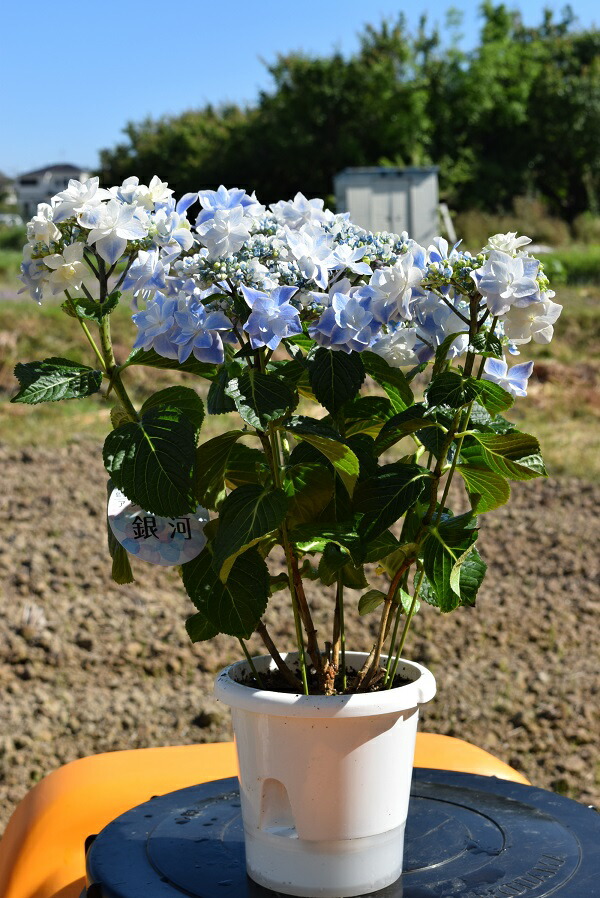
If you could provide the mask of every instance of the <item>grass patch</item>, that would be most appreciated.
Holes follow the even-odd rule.
[[[600,290],[596,287],[577,288],[563,287],[556,298],[565,306],[553,342],[547,346],[532,343],[523,347],[523,359],[533,358],[536,362],[528,399],[518,399],[509,417],[521,428],[539,437],[551,476],[568,475],[596,481],[600,479],[600,388]],[[78,324],[62,312],[58,302],[45,302],[39,307],[30,300],[0,300],[0,440],[14,446],[62,446],[84,439],[102,441],[110,426],[108,413],[114,401],[103,392],[85,400],[46,404],[33,407],[8,403],[18,388],[12,372],[17,361],[30,361],[58,354],[93,366],[94,357]],[[123,374],[133,399],[138,406],[154,391],[178,382],[193,385],[205,398],[208,382],[190,375],[139,367],[129,369]],[[123,301],[111,316],[116,358],[122,362],[130,352],[135,329],[131,321],[128,301]],[[203,429],[205,439],[238,425],[236,416],[207,417]]]
[[[544,268],[550,279],[555,284],[562,283],[570,286],[589,285],[600,285],[600,245],[576,245],[547,254],[542,257]]]

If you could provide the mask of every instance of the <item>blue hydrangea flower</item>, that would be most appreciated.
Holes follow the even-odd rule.
[[[273,290],[270,295],[242,285],[241,289],[247,304],[253,310],[242,328],[249,334],[252,349],[258,349],[265,346],[274,351],[283,339],[303,332],[298,310],[288,302],[297,291],[296,287],[281,286]]]
[[[147,306],[145,310],[136,313],[131,317],[138,329],[138,334],[134,343],[134,349],[141,348],[145,350],[153,349],[162,356],[173,359],[177,359],[177,349],[173,346],[171,335],[174,328],[174,314],[176,307],[176,300],[168,298],[159,293]]]
[[[245,190],[237,188],[227,189],[221,184],[217,191],[207,190],[198,192],[198,196],[202,209],[196,221],[196,227],[213,218],[216,211],[229,210],[241,207],[244,214],[257,215],[264,213],[264,208],[258,201],[254,193],[250,197]]]
[[[485,300],[490,311],[495,316],[505,314],[512,305],[524,306],[539,300],[539,286],[536,280],[540,262],[532,258],[519,256],[514,257],[498,250],[493,250],[484,265],[472,273],[472,277]]]
[[[362,299],[342,293],[335,293],[331,301],[331,305],[326,309],[318,320],[309,327],[309,334],[319,345],[336,351],[340,350],[349,353],[353,351],[361,352],[368,349],[380,327],[379,323],[375,321],[372,313]]]
[[[499,385],[516,397],[525,397],[527,393],[528,380],[532,373],[534,365],[533,361],[518,364],[508,369],[507,361],[493,358],[487,358],[484,367],[483,379],[493,382]]]
[[[222,311],[207,311],[202,303],[182,297],[178,301],[174,317],[176,326],[171,337],[172,343],[177,349],[177,357],[180,363],[184,362],[193,354],[198,361],[214,364],[222,364],[224,360],[224,342],[235,342],[235,337],[232,333],[232,324]]]
[[[157,248],[148,251],[140,250],[130,267],[122,286],[123,291],[132,289],[134,297],[141,292],[149,299],[155,291],[162,290],[166,287],[166,276],[170,267],[164,265]]]

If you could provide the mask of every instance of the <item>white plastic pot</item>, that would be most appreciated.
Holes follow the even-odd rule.
[[[401,660],[397,673],[412,682],[399,688],[374,693],[336,696],[306,696],[265,691],[237,682],[249,676],[249,665],[244,660],[224,669],[216,678],[215,696],[231,707],[240,768],[240,790],[248,874],[259,884],[289,895],[329,898],[344,898],[374,891],[395,882],[401,874],[405,825],[407,816],[419,707],[435,696],[436,686],[432,673],[417,663]],[[367,656],[362,653],[346,653],[347,666],[359,670]],[[269,656],[254,659],[258,671],[274,668]]]

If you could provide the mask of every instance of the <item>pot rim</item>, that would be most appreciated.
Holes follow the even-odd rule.
[[[413,661],[400,659],[397,673],[412,681],[405,685],[381,692],[332,696],[280,693],[241,684],[232,675],[251,673],[248,661],[240,660],[220,671],[215,681],[214,690],[215,697],[233,708],[271,715],[310,718],[347,718],[373,716],[417,709],[419,705],[430,701],[436,693],[436,683],[433,674],[425,667]],[[271,656],[258,656],[252,659],[258,670],[276,669]],[[346,663],[362,665],[367,656],[366,652],[346,652]],[[282,653],[284,659],[296,660],[298,652]]]

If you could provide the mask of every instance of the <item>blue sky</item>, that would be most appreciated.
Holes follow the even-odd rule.
[[[3,45],[0,60],[0,111],[4,137],[0,145],[0,171],[12,175],[53,162],[67,161],[84,166],[95,166],[99,149],[115,145],[126,122],[175,113],[211,102],[252,102],[260,89],[269,89],[270,79],[262,61],[273,61],[278,53],[298,50],[322,56],[337,48],[347,55],[357,47],[357,35],[368,22],[378,23],[385,17],[393,19],[403,10],[414,27],[422,13],[428,12],[430,20],[443,24],[446,9],[453,5],[463,10],[463,47],[475,44],[479,27],[479,0],[431,4],[431,0],[395,3],[384,0],[304,0],[300,2],[229,0],[180,0],[172,5],[156,0],[61,0],[54,4],[34,0],[30,3],[9,1],[3,13]],[[532,0],[515,3],[508,1],[509,6],[518,6],[527,24],[539,23],[544,5],[558,11],[565,4]],[[576,0],[572,5],[582,27],[600,23],[596,0]]]

